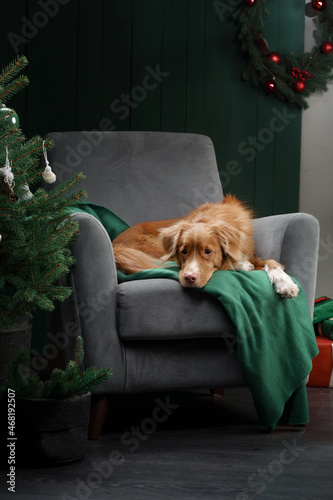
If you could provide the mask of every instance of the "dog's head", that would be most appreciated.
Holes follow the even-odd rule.
[[[206,284],[216,270],[224,270],[233,269],[236,262],[243,260],[243,255],[241,251],[241,244],[243,237],[243,233],[235,227],[231,226],[226,223],[220,223],[217,225],[198,222],[189,222],[184,220],[161,230],[159,237],[163,245],[165,253],[162,261],[176,260],[180,268],[179,277],[180,284],[185,287],[192,287],[201,288]]]

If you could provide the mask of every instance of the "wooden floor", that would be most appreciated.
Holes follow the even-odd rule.
[[[251,396],[248,389],[228,389],[222,398],[211,397],[208,391],[199,391],[187,393],[168,393],[115,398],[111,405],[102,438],[96,441],[88,441],[85,459],[70,465],[41,469],[26,469],[16,472],[16,494],[6,493],[6,470],[1,470],[0,499],[13,498],[17,500],[47,499],[54,500],[90,499],[107,500],[245,500],[252,499],[275,500],[333,500],[333,389],[309,389],[308,393],[311,421],[306,427],[281,428],[270,433],[258,424]]]

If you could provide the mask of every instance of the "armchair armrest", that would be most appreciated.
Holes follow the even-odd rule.
[[[256,219],[253,222],[255,244],[257,256],[263,259],[273,258],[285,266],[285,271],[297,280],[304,290],[307,298],[311,315],[313,314],[317,271],[319,240],[319,225],[318,221],[314,216],[303,213],[288,214],[272,216]]]
[[[117,276],[113,253],[112,243],[105,229],[99,221],[90,214],[82,213],[76,213],[72,216],[75,221],[79,222],[79,234],[73,244],[72,251],[77,263],[73,267],[72,271],[81,330],[85,345],[85,366],[110,367],[113,373],[111,379],[101,386],[101,392],[106,392],[112,384],[112,392],[123,392],[125,381],[125,359],[123,349],[119,341],[116,324],[117,290]]]

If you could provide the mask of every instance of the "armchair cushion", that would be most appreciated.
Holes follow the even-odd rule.
[[[224,309],[215,297],[203,293],[198,290],[185,289],[177,282],[172,279],[145,279],[126,282],[119,285],[117,298],[118,314],[118,334],[122,340],[168,340],[215,337],[220,338],[228,333],[235,335],[235,329]],[[177,276],[178,267],[175,271]]]

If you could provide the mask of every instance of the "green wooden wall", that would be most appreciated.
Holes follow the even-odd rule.
[[[254,206],[258,215],[297,211],[299,186],[301,111],[288,107],[274,97],[243,82],[241,75],[246,62],[242,56],[237,39],[237,27],[230,17],[239,0],[2,0],[0,23],[0,63],[3,67],[17,54],[26,54],[29,60],[28,75],[31,82],[29,87],[11,102],[21,117],[21,124],[26,136],[61,130],[148,130],[183,131],[208,134],[214,142],[221,178],[225,192],[234,192]],[[265,36],[271,49],[284,53],[288,51],[302,52],[304,33],[304,0],[266,0],[271,15],[265,24]]]

